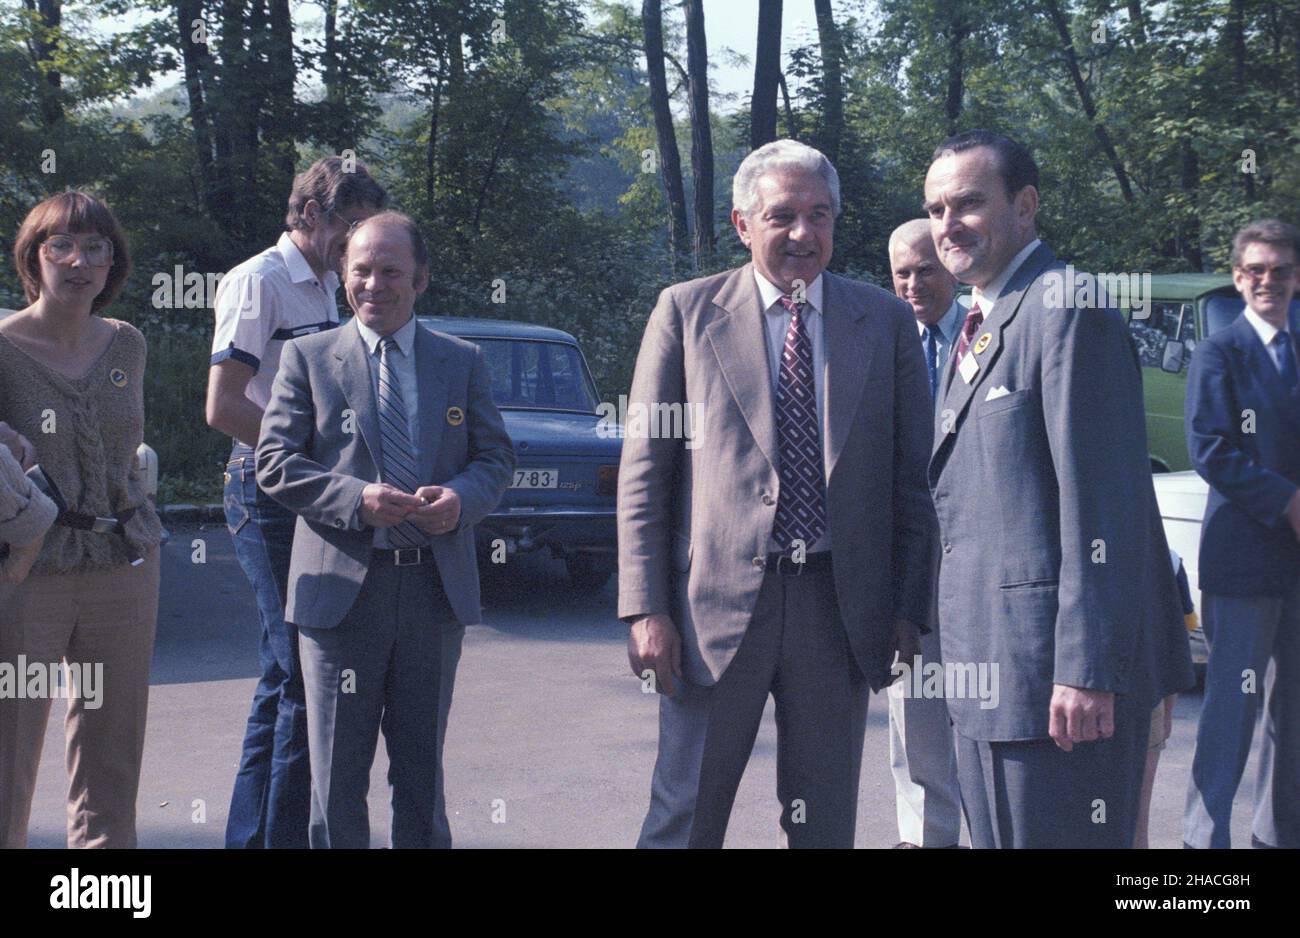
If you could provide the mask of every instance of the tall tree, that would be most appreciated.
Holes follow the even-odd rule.
[[[948,133],[955,134],[962,111],[964,95],[964,45],[970,34],[970,23],[963,3],[956,0],[951,5],[947,32],[948,76],[945,109]]]
[[[1083,77],[1068,24],[1058,0],[1040,0],[1052,22],[1060,41],[1062,58],[1074,86],[1084,112],[1105,155],[1109,161],[1125,201],[1134,202],[1134,197],[1128,174],[1104,123],[1099,119],[1096,106],[1088,86]]]
[[[783,0],[760,0],[753,91],[751,99],[750,150],[776,139],[777,117],[777,94],[781,76],[781,39]]]
[[[660,0],[642,0],[642,18],[651,104],[655,122],[660,169],[669,209],[669,239],[675,274],[679,265],[684,267],[690,252],[686,205],[680,158],[672,115],[666,77]]]
[[[24,0],[24,7],[35,15],[33,26],[33,34],[30,45],[33,62],[44,75],[40,93],[40,100],[42,119],[46,129],[50,129],[63,118],[62,87],[62,75],[55,63],[60,45],[62,18],[62,0]]]
[[[688,101],[692,132],[691,154],[694,191],[695,236],[694,243],[695,262],[698,270],[706,269],[711,261],[714,249],[714,179],[713,150],[709,108],[708,59],[702,0],[684,0],[687,36]]]
[[[838,163],[844,130],[843,97],[843,46],[839,31],[834,21],[831,0],[815,0],[815,12],[821,50],[823,71],[823,116],[821,142],[823,150],[832,163]]]

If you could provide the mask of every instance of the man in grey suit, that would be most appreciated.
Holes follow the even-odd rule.
[[[940,260],[960,281],[974,285],[973,302],[944,377],[929,476],[940,527],[939,619],[945,676],[986,669],[998,684],[997,704],[950,692],[948,702],[958,733],[958,764],[963,801],[974,847],[1131,847],[1152,708],[1158,700],[1193,683],[1186,634],[1151,481],[1139,363],[1121,316],[1102,302],[1085,309],[1063,294],[1064,267],[1035,235],[1038,170],[1026,148],[1000,135],[975,130],[948,139],[936,149],[925,183],[925,207]]]
[[[793,141],[775,141],[749,154],[735,174],[733,221],[753,263],[666,289],[646,323],[628,407],[692,416],[692,435],[656,432],[629,434],[624,440],[618,492],[619,616],[630,623],[629,657],[634,673],[660,691],[659,750],[640,846],[722,847],[729,814],[770,693],[776,701],[778,790],[782,841],[794,847],[852,847],[868,693],[889,683],[891,663],[900,644],[909,661],[928,613],[933,519],[924,482],[930,411],[921,351],[909,307],[883,290],[827,273],[839,203],[838,175],[822,153]]]
[[[941,659],[936,605],[931,604],[930,631],[921,638],[919,655],[904,663],[910,671],[889,686],[889,746],[891,767],[895,783],[896,809],[900,839],[897,848],[944,848],[957,846],[962,825],[954,737],[946,701],[942,696],[915,692],[916,682],[907,678]],[[925,356],[930,392],[937,397],[940,377],[958,335],[964,313],[955,296],[956,280],[937,258],[927,219],[913,219],[898,227],[890,236],[888,248],[894,292],[912,306]],[[936,541],[934,563],[937,571],[938,554]]]
[[[414,222],[399,213],[385,212],[365,220],[351,233],[345,258],[345,289],[356,318],[340,328],[287,343],[264,418],[256,456],[258,485],[298,516],[289,574],[286,620],[298,626],[308,714],[312,793],[309,835],[312,848],[369,847],[367,792],[378,733],[382,727],[389,755],[393,848],[451,846],[443,799],[442,747],[464,626],[481,620],[473,526],[499,503],[514,467],[513,448],[492,400],[484,357],[475,345],[421,328],[413,317],[414,301],[428,284],[428,254]]]

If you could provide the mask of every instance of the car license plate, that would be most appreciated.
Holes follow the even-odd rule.
[[[510,488],[523,489],[555,489],[558,485],[558,469],[516,469]]]

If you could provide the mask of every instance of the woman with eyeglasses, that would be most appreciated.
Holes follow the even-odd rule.
[[[50,528],[26,578],[0,601],[0,667],[23,668],[24,693],[0,701],[0,847],[25,847],[29,815],[52,698],[66,697],[67,839],[68,847],[135,847],[136,808],[158,602],[160,521],[136,471],[136,451],[143,439],[145,339],[132,325],[99,314],[117,297],[131,269],[126,237],[107,205],[87,193],[71,191],[50,197],[30,211],[18,232],[13,255],[29,306],[0,318],[0,419],[33,445],[37,464],[65,503],[59,523]]]

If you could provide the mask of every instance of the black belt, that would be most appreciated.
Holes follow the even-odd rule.
[[[433,561],[433,553],[431,548],[426,548],[374,549],[373,554],[378,561],[387,565],[402,566],[418,565]]]
[[[787,576],[796,576],[801,575],[807,570],[828,570],[832,568],[831,551],[820,551],[820,552],[805,554],[801,562],[797,561],[789,555],[780,553],[772,553],[767,556],[765,570],[774,571]]]
[[[54,502],[58,510],[55,523],[61,526],[103,534],[114,534],[122,538],[124,548],[131,566],[138,566],[144,559],[126,538],[125,524],[133,517],[137,509],[133,507],[120,512],[115,512],[112,517],[102,517],[70,509],[54,481],[37,464],[25,473],[35,486]]]

